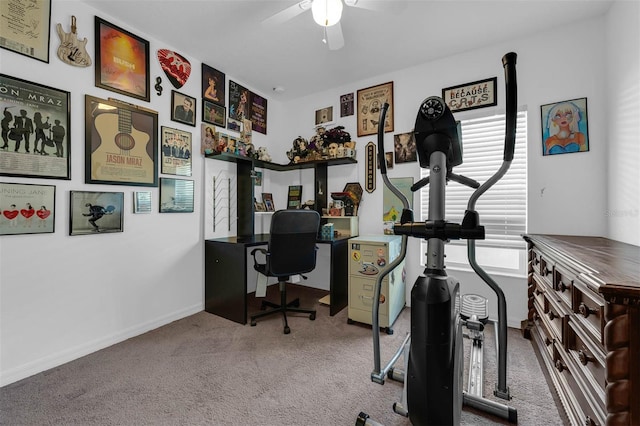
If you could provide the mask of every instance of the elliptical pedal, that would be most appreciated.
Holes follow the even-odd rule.
[[[475,316],[476,321],[480,321],[482,324],[486,324],[488,320],[488,300],[482,296],[475,294],[466,294],[462,296],[460,315],[465,321],[471,319]]]

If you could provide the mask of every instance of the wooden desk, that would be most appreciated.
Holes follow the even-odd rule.
[[[247,324],[247,267],[253,264],[253,260],[247,252],[247,248],[268,244],[269,237],[268,233],[244,237],[233,237],[205,240],[205,311],[228,319],[241,324]],[[330,291],[330,315],[333,316],[347,306],[348,300],[348,236],[331,240],[317,240],[318,244],[329,245],[331,262],[329,275]]]

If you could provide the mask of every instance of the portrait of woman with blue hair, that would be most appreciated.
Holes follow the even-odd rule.
[[[579,99],[552,104],[542,106],[543,134],[543,155],[549,155],[589,151],[588,140],[586,110],[586,98]]]

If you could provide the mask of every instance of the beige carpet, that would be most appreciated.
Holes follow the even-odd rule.
[[[183,319],[137,337],[0,389],[0,425],[292,425],[353,425],[359,412],[364,411],[377,421],[387,425],[409,425],[409,420],[393,413],[391,406],[401,398],[402,384],[388,380],[383,387],[370,381],[373,364],[372,339],[370,326],[347,323],[347,309],[330,318],[328,306],[317,303],[326,292],[294,286],[290,295],[302,295],[302,306],[317,305],[318,315],[314,322],[306,316],[290,318],[291,335],[282,334],[282,319],[277,316],[263,319],[256,327],[243,326],[204,312]],[[562,420],[529,341],[522,338],[518,330],[509,330],[509,383],[513,397],[509,404],[517,409],[520,425],[562,425]],[[403,339],[408,328],[410,312],[406,307],[394,326],[394,335],[381,334],[383,363],[389,359]],[[495,383],[495,347],[492,341],[492,329],[486,329],[486,394],[490,394]],[[465,409],[462,418],[463,425],[492,425],[504,422]],[[277,286],[270,286],[268,295],[277,301]]]

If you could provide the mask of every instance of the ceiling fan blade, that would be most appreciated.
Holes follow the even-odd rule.
[[[393,1],[367,0],[344,0],[345,5],[374,11],[385,12],[391,12],[397,10],[402,6],[406,7],[406,5],[399,5],[400,1],[397,0]]]
[[[262,25],[269,26],[276,26],[282,24],[287,21],[292,19],[307,10],[311,9],[312,0],[303,0],[289,7],[262,21]]]
[[[341,49],[344,45],[344,39],[340,22],[332,26],[326,28],[327,40],[327,44],[330,50],[337,50]]]

